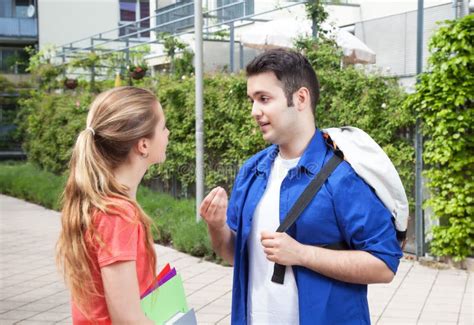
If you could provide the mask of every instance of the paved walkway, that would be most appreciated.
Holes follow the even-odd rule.
[[[71,324],[69,300],[68,292],[55,268],[54,259],[54,247],[60,228],[59,213],[0,194],[0,324]],[[370,285],[369,290],[369,299],[372,324],[473,324],[473,274],[465,271],[453,269],[444,270],[432,269],[404,259],[394,280],[390,285]],[[229,324],[231,292],[232,268],[221,266],[195,258],[166,247],[156,245],[160,267],[170,261],[183,277],[189,305],[196,310],[199,324]]]

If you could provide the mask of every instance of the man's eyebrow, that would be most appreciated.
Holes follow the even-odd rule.
[[[247,94],[248,97],[256,96],[266,93],[263,91],[257,91],[252,94]]]

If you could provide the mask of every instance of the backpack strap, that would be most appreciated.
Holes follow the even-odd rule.
[[[336,168],[343,160],[342,156],[342,152],[336,149],[334,152],[334,156],[325,164],[321,170],[310,183],[292,207],[285,218],[276,231],[279,232],[285,232],[294,224],[297,219],[314,197],[327,179]],[[285,270],[285,266],[275,263],[273,275],[271,281],[276,283],[283,284],[284,282]],[[325,246],[326,248],[337,249],[344,249],[342,243],[335,243],[337,244]]]

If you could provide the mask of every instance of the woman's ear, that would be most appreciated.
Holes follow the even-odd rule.
[[[141,138],[136,145],[136,149],[138,154],[141,156],[148,156],[149,152],[149,140],[145,138]]]

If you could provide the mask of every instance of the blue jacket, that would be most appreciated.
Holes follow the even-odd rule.
[[[395,273],[402,255],[396,236],[390,213],[381,202],[370,187],[357,175],[348,163],[342,162],[328,179],[315,197],[288,232],[294,238],[299,242],[308,245],[324,245],[344,241],[353,249],[366,251],[380,259]],[[265,190],[272,164],[278,153],[278,146],[272,145],[249,159],[241,168],[235,182],[227,212],[227,222],[230,228],[236,232],[232,305],[232,324],[247,324],[248,264],[247,242],[255,209]],[[367,285],[351,284],[332,279],[300,266],[292,266],[298,288],[300,324],[370,324],[370,319],[367,298]],[[280,223],[284,218],[289,210],[326,161],[332,157],[333,153],[326,145],[321,132],[317,130],[296,167],[290,170],[280,186]]]

